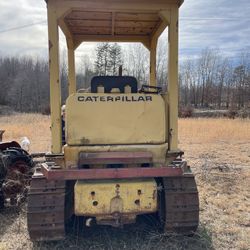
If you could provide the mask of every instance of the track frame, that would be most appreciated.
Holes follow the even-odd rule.
[[[31,239],[35,241],[51,241],[65,239],[65,226],[66,222],[73,214],[72,209],[73,203],[69,202],[73,196],[66,196],[70,189],[67,185],[77,180],[125,179],[134,178],[156,178],[159,184],[158,189],[158,213],[161,225],[166,233],[180,233],[188,235],[192,235],[196,230],[199,224],[199,200],[197,188],[194,177],[187,163],[180,158],[173,161],[170,165],[163,167],[120,168],[108,169],[62,169],[55,164],[47,163],[43,163],[37,169],[32,178],[30,190],[28,196],[28,229]]]

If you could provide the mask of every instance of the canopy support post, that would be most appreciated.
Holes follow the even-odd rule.
[[[171,8],[171,18],[169,26],[168,38],[169,42],[168,73],[168,83],[169,103],[169,150],[174,151],[178,150],[178,11],[179,13],[178,6]]]
[[[70,95],[74,93],[76,93],[76,81],[75,64],[75,55],[74,44],[72,40],[73,39],[67,38],[68,56],[68,95]]]
[[[150,46],[150,84],[151,86],[155,86],[157,85],[156,72],[156,60],[157,44],[157,40],[159,39],[151,39]]]
[[[62,140],[61,117],[61,89],[59,64],[59,42],[58,44],[59,39],[57,19],[56,12],[52,6],[49,6],[51,2],[48,2],[48,27],[49,49],[49,60],[50,82],[50,96],[51,118],[51,125],[52,141],[51,152],[54,154],[61,153],[62,149]]]

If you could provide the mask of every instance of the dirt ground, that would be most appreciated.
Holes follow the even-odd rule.
[[[9,207],[0,212],[0,250],[7,249],[132,249],[249,249],[250,243],[250,152],[250,120],[206,119],[180,119],[179,126],[179,132],[180,148],[185,151],[185,156],[195,173],[200,197],[200,225],[197,233],[192,237],[187,237],[175,235],[165,235],[159,232],[151,216],[144,216],[139,219],[137,224],[124,227],[124,229],[116,229],[108,227],[95,227],[79,231],[77,226],[71,227],[67,239],[60,242],[35,244],[31,242],[27,233],[26,220],[26,203],[19,209]],[[14,115],[6,117],[0,117],[0,129],[6,129],[5,139],[18,140],[25,135],[31,139],[31,148],[32,152],[43,151],[49,151],[50,147],[49,117],[39,115]],[[76,221],[76,225],[81,222]]]

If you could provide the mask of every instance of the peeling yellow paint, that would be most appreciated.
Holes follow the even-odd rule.
[[[114,213],[121,213],[126,216],[126,214],[142,214],[156,212],[157,210],[157,199],[155,199],[155,193],[157,189],[157,185],[154,179],[136,179],[132,180],[118,180],[78,181],[75,185],[75,215],[93,216],[104,215],[110,216]]]

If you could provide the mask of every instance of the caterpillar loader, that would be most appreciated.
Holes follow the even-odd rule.
[[[51,118],[52,145],[51,153],[46,155],[46,162],[41,164],[33,175],[28,198],[28,230],[31,239],[35,241],[59,240],[65,238],[65,225],[72,216],[84,217],[87,221],[94,220],[96,224],[118,227],[126,224],[135,223],[138,216],[144,214],[154,214],[158,216],[160,224],[166,232],[193,234],[197,228],[199,221],[199,200],[195,179],[187,162],[182,159],[183,152],[178,149],[178,15],[182,0],[122,0],[47,0],[49,49]],[[131,76],[97,76],[92,79],[90,93],[76,89],[75,60],[75,51],[80,44],[88,41],[95,42],[140,42],[150,51],[150,83],[139,88],[138,80]],[[59,72],[59,43],[58,34],[59,26],[66,37],[68,53],[68,96],[66,102],[65,134],[66,144],[62,146],[61,91]],[[166,92],[156,85],[156,53],[158,37],[168,27],[168,88]]]

